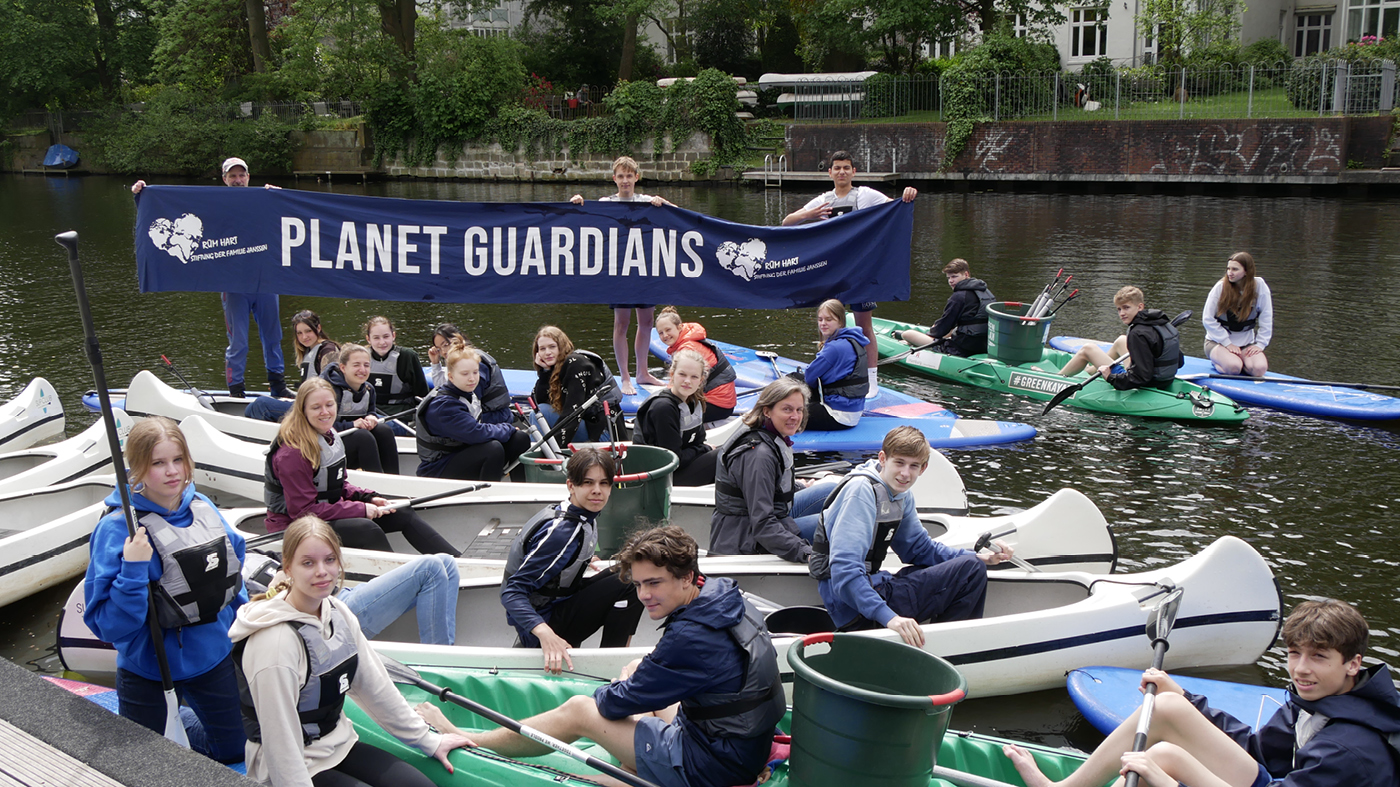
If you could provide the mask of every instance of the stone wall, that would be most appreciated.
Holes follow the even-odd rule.
[[[507,152],[498,143],[486,145],[469,144],[453,151],[439,150],[436,160],[429,166],[408,166],[401,155],[384,162],[384,173],[391,177],[408,177],[532,181],[611,181],[613,156],[600,156],[590,153],[580,158],[573,157],[566,143],[557,159],[530,159],[522,152]],[[691,163],[711,157],[709,135],[697,132],[667,153],[657,154],[655,140],[647,139],[635,155],[646,181],[689,181],[698,179],[691,170]]]
[[[369,148],[366,142],[365,126],[361,124],[357,129],[343,130],[292,131],[289,139],[295,148],[292,165],[293,171],[330,171],[341,172],[368,169]]]
[[[9,144],[4,151],[0,151],[0,170],[19,171],[23,169],[32,169],[41,167],[46,152],[51,143],[51,134],[47,131],[35,134],[24,134],[8,135],[3,138]]]
[[[827,167],[825,156],[837,148],[851,150],[861,171],[892,172],[913,179],[923,177],[977,179],[1112,180],[1119,179],[1236,182],[1266,181],[1295,182],[1334,181],[1349,165],[1370,169],[1381,168],[1392,119],[1384,116],[1275,120],[1214,120],[1003,122],[980,123],[951,167],[939,174],[945,148],[945,124],[835,125],[792,125],[787,127],[787,145],[792,171],[819,171]]]

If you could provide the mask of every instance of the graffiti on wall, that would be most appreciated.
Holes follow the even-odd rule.
[[[1233,129],[1220,125],[1208,125],[1193,134],[1166,137],[1158,147],[1148,174],[1240,176],[1328,175],[1337,173],[1343,165],[1343,135],[1340,129],[1312,123],[1291,124],[1256,124]]]

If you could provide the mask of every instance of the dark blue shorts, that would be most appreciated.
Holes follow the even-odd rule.
[[[858,312],[873,312],[879,304],[875,302],[861,302],[863,303],[845,304],[845,308],[849,311]]]
[[[655,716],[647,715],[640,718],[634,732],[634,753],[638,776],[662,787],[690,787],[683,766],[682,746],[684,737],[678,723],[669,723]]]
[[[639,309],[654,308],[655,304],[610,304],[609,307],[614,310],[621,309]]]
[[[1265,787],[1273,781],[1271,776],[1262,763],[1258,767],[1258,774],[1251,787]]]

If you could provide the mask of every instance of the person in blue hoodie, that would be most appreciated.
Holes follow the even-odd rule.
[[[1000,540],[993,542],[997,551],[978,554],[934,542],[922,524],[911,488],[928,464],[930,449],[925,434],[910,426],[900,426],[887,432],[879,456],[851,472],[829,497],[813,537],[809,571],[819,582],[818,590],[834,623],[844,632],[882,627],[897,631],[906,643],[922,648],[924,641],[922,623],[981,618],[986,595],[986,567],[1012,558],[1013,549]],[[880,569],[891,548],[906,565],[896,575]]]
[[[815,358],[804,370],[804,378],[812,393],[806,430],[840,430],[855,426],[863,413],[865,399],[870,390],[870,379],[864,364],[866,346],[870,341],[859,328],[846,327],[845,308],[840,300],[830,299],[818,306],[817,324],[821,339],[821,346]]]
[[[1284,623],[1281,634],[1287,651],[1287,667],[1292,686],[1288,701],[1257,731],[1226,713],[1209,707],[1208,698],[1185,691],[1162,670],[1146,670],[1142,685],[1156,684],[1157,694],[1145,752],[1131,752],[1140,710],[1124,721],[1062,785],[1103,785],[1116,774],[1138,773],[1148,787],[1214,787],[1221,784],[1233,787],[1392,787],[1400,782],[1400,698],[1386,664],[1362,666],[1370,630],[1362,614],[1344,602],[1325,599],[1300,602]],[[1003,749],[1029,787],[1044,787],[1053,783],[1040,772],[1028,751],[1010,744]]]
[[[699,573],[697,542],[678,526],[663,526],[634,534],[616,556],[624,579],[631,582],[652,621],[663,621],[663,637],[648,655],[627,665],[618,681],[599,687],[592,696],[576,695],[557,708],[521,722],[556,738],[571,742],[584,736],[600,744],[627,769],[661,787],[724,787],[753,784],[766,765],[776,725],[786,711],[776,654],[762,619],[746,605],[736,584],[729,578],[707,578]],[[509,757],[533,757],[553,750],[501,727],[473,737],[474,743]],[[425,703],[418,708],[428,721],[444,732],[456,732],[436,707]]]
[[[573,669],[568,649],[579,646],[601,628],[601,647],[627,647],[639,621],[643,609],[630,585],[622,582],[615,569],[606,569],[585,577],[585,571],[597,565],[597,516],[607,505],[616,471],[612,455],[587,446],[573,453],[565,467],[568,498],[559,505],[545,507],[521,528],[508,553],[500,595],[509,622],[517,630],[522,646],[544,650],[546,671],[558,673],[564,668]]]
[[[446,352],[446,381],[418,402],[416,416],[416,441],[420,461],[416,471],[417,476],[473,480],[500,481],[506,463],[514,460],[531,447],[529,437],[511,423],[488,423],[483,420],[483,404],[476,392],[480,381],[481,355],[458,336]]]
[[[179,426],[167,418],[150,417],[137,424],[126,439],[125,458],[130,468],[131,500],[139,528],[129,538],[118,489],[104,501],[112,508],[95,527],[90,542],[90,563],[86,572],[83,620],[96,635],[115,646],[117,653],[117,689],[120,715],[158,732],[165,730],[166,703],[148,620],[149,597],[152,592],[169,667],[177,695],[196,712],[206,732],[199,751],[223,763],[243,761],[245,736],[237,711],[239,702],[228,632],[238,608],[248,600],[239,571],[245,555],[244,541],[224,520],[211,500],[196,492],[191,480],[194,464]]]

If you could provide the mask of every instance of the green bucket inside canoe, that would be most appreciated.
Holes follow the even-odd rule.
[[[679,463],[678,455],[661,447],[630,444],[617,444],[622,457],[620,470],[607,505],[598,517],[598,553],[606,558],[618,551],[632,532],[659,524],[670,517],[670,496],[673,474]],[[527,482],[564,484],[566,478],[563,461],[544,458],[542,449],[525,453],[520,458]],[[594,444],[593,446],[609,451],[612,444]],[[565,459],[571,453],[565,449]]]
[[[789,648],[788,659],[794,671],[789,782],[804,787],[927,787],[951,716],[952,707],[966,695],[966,681],[956,668],[940,657],[896,640],[830,633],[810,635]],[[826,653],[808,653],[806,647],[830,643]]]
[[[1044,347],[1048,339],[1052,317],[1027,318],[1023,316],[1029,308],[1029,304],[1002,302],[996,302],[988,305],[988,356],[1008,364],[1034,363],[1041,360]]]

